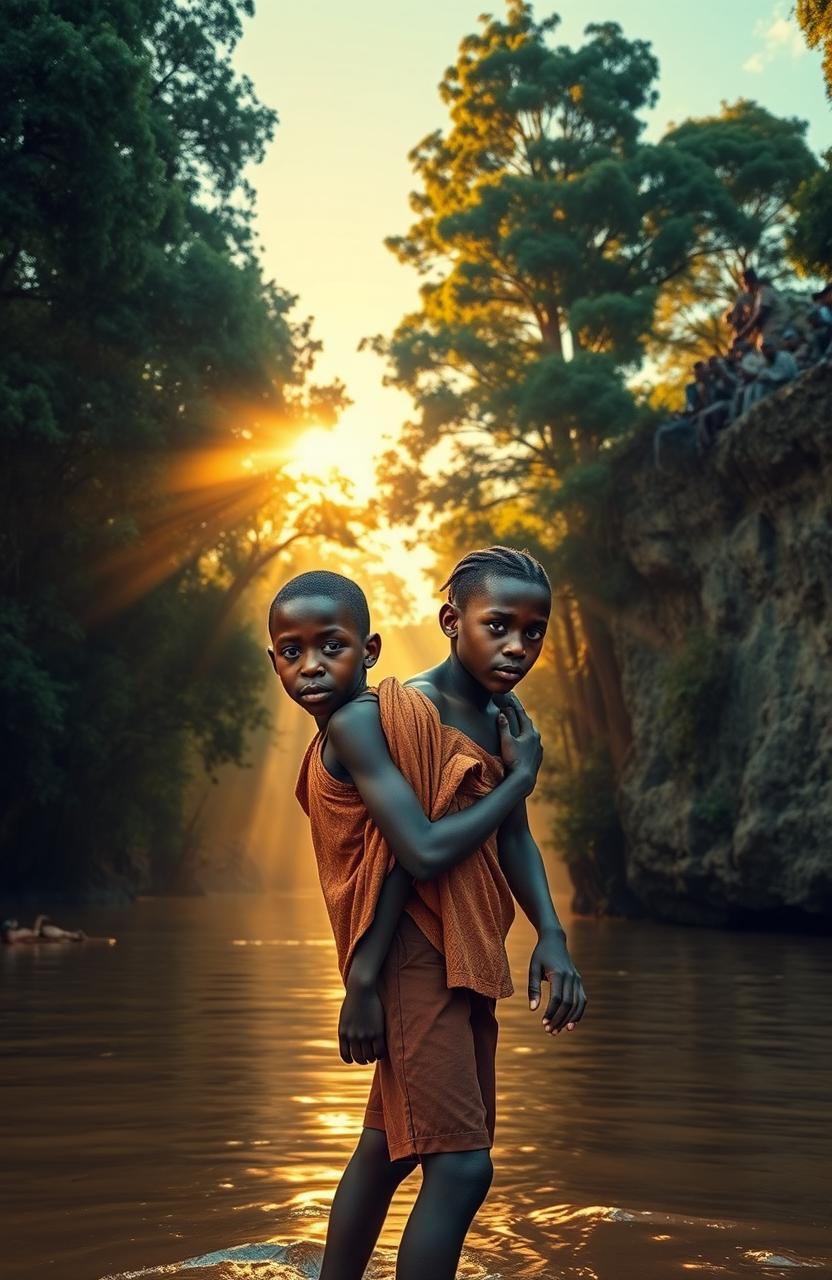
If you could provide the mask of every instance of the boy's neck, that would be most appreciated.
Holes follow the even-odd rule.
[[[359,684],[341,706],[345,706],[354,700],[368,688],[368,681],[366,669],[362,669]],[[336,711],[332,711],[320,716],[315,716],[315,722],[319,732],[323,733],[326,730],[329,720]]]
[[[491,699],[491,693],[472,676],[460,661],[455,651],[453,651],[441,666],[446,691],[458,698],[475,706],[479,711],[484,711]]]

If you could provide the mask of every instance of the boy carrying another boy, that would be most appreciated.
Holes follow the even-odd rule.
[[[319,728],[302,764],[296,793],[307,813],[346,994],[338,1029],[342,1059],[377,1064],[360,1139],[333,1200],[320,1280],[361,1280],[397,1185],[421,1162],[424,1180],[398,1249],[397,1280],[452,1280],[466,1233],[491,1184],[494,1119],[495,1000],[512,992],[504,942],[514,914],[512,891],[539,932],[529,974],[530,1007],[538,1008],[542,977],[552,984],[543,1029],[554,1034],[581,1018],[586,1001],[549,894],[541,857],[528,830],[524,801],[534,786],[542,755],[538,734],[511,692],[540,655],[551,603],[549,583],[540,565],[525,552],[492,547],[464,558],[453,572],[439,621],[452,646],[448,660],[403,686],[391,678],[368,690],[366,673],[377,662],[382,642],[371,630],[366,599],[355,583],[329,571],[300,575],[280,590],[270,609],[271,660],[287,694],[313,715]]]

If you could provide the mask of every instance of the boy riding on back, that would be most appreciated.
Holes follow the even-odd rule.
[[[490,1185],[494,1118],[495,1000],[512,992],[504,943],[514,913],[512,891],[539,932],[528,979],[531,1008],[538,1007],[542,977],[552,982],[543,1028],[554,1033],[581,1018],[586,1001],[549,894],[540,854],[529,833],[524,800],[533,788],[541,756],[539,737],[511,691],[539,657],[552,599],[543,568],[526,553],[492,547],[464,559],[453,573],[439,622],[452,643],[449,659],[405,685],[385,679],[377,691],[366,688],[366,674],[379,657],[380,639],[370,630],[366,599],[350,580],[328,573],[304,574],[279,591],[270,611],[271,659],[287,693],[315,716],[319,732],[307,751],[297,793],[309,816],[318,865],[346,992],[338,1030],[344,1061],[377,1062],[363,1133],[334,1198],[320,1280],[360,1280],[396,1188],[420,1161],[424,1180],[399,1248],[397,1280],[452,1280],[466,1232]]]

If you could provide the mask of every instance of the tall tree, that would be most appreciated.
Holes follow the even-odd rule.
[[[529,4],[511,3],[506,22],[487,19],[480,34],[467,37],[439,89],[452,117],[448,133],[432,133],[410,156],[421,187],[411,199],[417,217],[406,237],[391,239],[389,247],[424,276],[419,313],[407,317],[387,344],[393,380],[411,393],[420,415],[404,429],[402,465],[389,458],[394,512],[425,505],[436,512],[465,510],[467,523],[485,512],[534,511],[539,518],[539,539],[558,571],[558,587],[575,596],[603,703],[605,727],[619,761],[627,748],[628,730],[607,635],[594,599],[596,567],[571,554],[604,480],[603,449],[635,421],[636,406],[624,382],[644,352],[658,289],[683,268],[702,223],[712,225],[714,178],[698,160],[685,163],[673,148],[641,143],[640,110],[653,104],[657,64],[648,43],[626,40],[616,23],[589,27],[586,43],[576,50],[550,43],[558,18],[535,22]],[[440,475],[425,465],[429,452],[444,442],[450,464]],[[571,484],[567,472],[578,463],[595,465]]]
[[[439,550],[489,536],[524,538],[548,560],[556,588],[554,674],[560,693],[565,758],[600,775],[599,754],[608,753],[614,775],[630,747],[630,730],[607,620],[624,588],[601,519],[611,445],[636,425],[641,411],[629,383],[644,357],[661,292],[686,274],[695,256],[719,253],[750,234],[751,215],[709,159],[678,137],[646,144],[642,113],[656,101],[657,62],[647,42],[626,39],[617,23],[591,24],[580,48],[554,44],[557,17],[535,21],[531,5],[511,0],[505,21],[484,17],[480,31],[465,38],[439,89],[450,115],[449,126],[428,136],[410,154],[419,187],[410,199],[416,218],[407,234],[387,242],[402,263],[415,267],[423,278],[419,309],[375,347],[389,357],[391,381],[410,393],[417,411],[383,466],[391,510],[400,519],[430,513]],[[612,866],[607,829],[604,880],[592,892],[608,904],[622,893],[621,868]]]
[[[0,712],[11,738],[0,788],[0,854],[6,887],[97,891],[161,883],[178,856],[186,783],[197,761],[207,769],[243,758],[248,731],[260,722],[261,647],[230,608],[250,578],[254,537],[261,569],[303,535],[348,536],[351,512],[307,498],[283,470],[294,437],[310,421],[335,414],[345,399],[341,385],[315,388],[312,371],[317,347],[307,323],[292,319],[293,298],[263,279],[256,255],[245,167],[260,159],[277,120],[230,63],[251,0],[10,0],[0,14],[0,395],[0,583]]]

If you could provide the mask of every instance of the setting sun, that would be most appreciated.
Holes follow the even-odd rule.
[[[367,432],[356,426],[347,412],[333,429],[317,426],[308,429],[298,439],[292,449],[286,471],[295,478],[314,479],[324,492],[341,489],[339,479],[346,479],[354,488],[353,496],[359,501],[366,501],[374,490],[375,484],[376,456]]]

